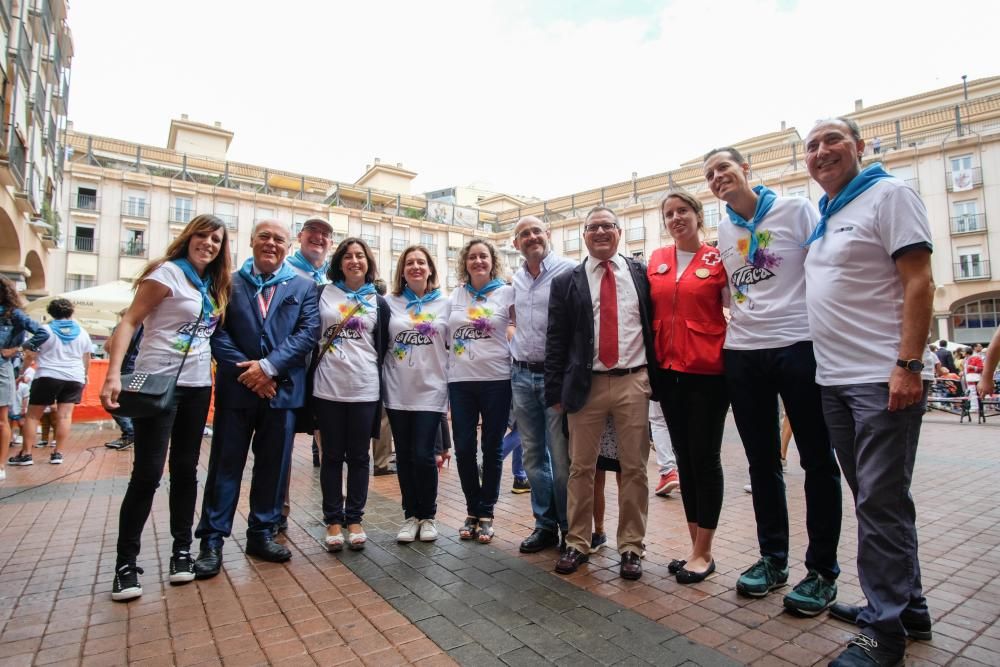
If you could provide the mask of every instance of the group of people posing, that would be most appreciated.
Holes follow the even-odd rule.
[[[854,121],[840,118],[818,123],[805,140],[809,174],[825,192],[818,205],[750,184],[749,165],[736,148],[713,149],[703,160],[706,185],[727,206],[715,246],[705,244],[702,203],[684,191],[669,191],[659,209],[673,243],[652,253],[647,264],[618,253],[621,229],[614,211],[601,205],[588,212],[582,231],[588,255],[577,263],[554,254],[544,221],[528,216],[517,221],[512,243],[525,259],[506,284],[492,243],[474,238],[462,248],[456,269],[461,286],[445,297],[432,254],[421,245],[402,251],[387,295],[377,293],[375,256],[362,238],[347,237],[332,252],[332,226],[318,217],[305,222],[291,256],[292,234],[284,223],[262,220],[252,229],[252,257],[233,273],[226,227],[216,216],[199,215],[136,280],[136,296],[109,342],[109,370],[100,398],[113,411],[122,388],[119,369],[140,326],[135,372],[179,375],[174,404],[160,415],[134,419],[135,461],[121,509],[113,600],[141,596],[140,537],[166,462],[170,464],[171,580],[175,584],[218,575],[232,527],[248,452],[255,453],[245,553],[275,563],[292,557],[280,540],[294,433],[315,431],[320,447],[325,544],[330,551],[364,548],[370,438],[378,436],[382,410],[387,412],[395,445],[403,515],[398,541],[434,541],[442,418],[448,411],[467,515],[458,536],[491,543],[502,468],[502,442],[511,410],[520,436],[536,528],[519,546],[527,554],[559,546],[556,573],[571,574],[588,561],[592,539],[595,473],[609,425],[613,425],[620,471],[617,540],[622,578],[641,578],[648,505],[649,401],[659,402],[675,452],[691,546],[668,565],[681,585],[702,581],[717,569],[712,547],[723,501],[722,436],[730,405],[748,459],[760,558],[738,578],[737,592],[758,599],[789,583],[789,523],[781,463],[778,406],[783,401],[804,471],[808,542],[804,574],[782,602],[793,613],[812,616],[827,610],[861,629],[833,665],[901,664],[906,638],[929,639],[932,627],[920,580],[914,507],[909,488],[933,358],[927,347],[932,305],[931,237],[925,208],[916,192],[875,164],[862,169],[864,142]],[[836,603],[841,512],[841,471],[854,495],[858,524],[858,571],[866,606]],[[215,418],[201,517],[192,537],[198,456],[213,385],[214,358]],[[44,329],[24,347],[44,345]]]

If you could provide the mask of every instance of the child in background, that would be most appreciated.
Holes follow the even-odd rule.
[[[23,433],[24,417],[26,413],[31,384],[34,378],[35,372],[34,355],[28,351],[23,359],[22,370],[17,378],[13,397],[9,412],[9,419],[12,437],[11,442],[20,445],[23,441]],[[18,432],[15,436],[15,426]]]

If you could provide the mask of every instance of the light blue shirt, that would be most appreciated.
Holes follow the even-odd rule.
[[[525,362],[543,362],[545,358],[546,334],[548,323],[548,311],[551,283],[558,276],[571,270],[576,266],[576,262],[550,252],[542,261],[538,278],[534,277],[528,272],[525,261],[515,274],[512,281],[516,322],[515,333],[511,342],[511,353],[515,360]]]

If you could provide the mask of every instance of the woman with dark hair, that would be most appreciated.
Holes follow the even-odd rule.
[[[397,542],[432,541],[438,538],[436,519],[438,480],[435,445],[448,404],[447,381],[447,299],[443,298],[438,287],[438,275],[433,258],[424,246],[414,244],[403,251],[398,262],[391,295],[387,299],[390,309],[389,334],[392,352],[384,368],[385,403],[396,449],[397,472],[405,520],[397,533]]]
[[[319,299],[321,333],[313,382],[312,409],[319,432],[322,451],[320,475],[324,522],[327,528],[325,543],[328,551],[339,552],[345,544],[343,529],[346,522],[348,549],[359,550],[364,548],[367,536],[361,524],[367,499],[369,471],[369,441],[378,434],[381,417],[381,368],[387,345],[389,313],[388,304],[377,293],[373,283],[378,274],[375,258],[368,245],[361,238],[349,237],[340,243],[331,259],[327,275],[330,283],[323,287]],[[342,472],[345,461],[347,465],[346,502],[343,491]]]
[[[180,369],[173,405],[159,415],[132,419],[135,433],[133,470],[120,510],[116,569],[111,599],[122,602],[142,595],[138,576],[143,571],[135,564],[140,551],[140,540],[169,451],[170,491],[170,522],[173,541],[169,575],[170,584],[182,584],[194,580],[193,560],[190,554],[193,518],[197,492],[197,465],[211,397],[212,377],[210,339],[225,310],[230,295],[231,267],[227,230],[222,220],[212,215],[197,215],[168,247],[164,256],[148,264],[135,281],[136,296],[106,346],[109,354],[108,373],[100,394],[103,406],[110,410],[116,409],[121,386],[120,366],[138,326],[144,327],[134,371],[175,376]]]
[[[13,402],[16,387],[14,374],[13,359],[23,350],[35,350],[49,338],[48,332],[38,323],[26,315],[22,309],[22,303],[13,283],[5,277],[0,276],[0,482],[6,478],[5,466],[8,457],[11,434],[8,418],[8,408]],[[30,340],[24,341],[26,331],[33,334]]]
[[[473,238],[460,251],[457,270],[459,281],[464,285],[450,296],[449,320],[450,342],[448,389],[452,415],[453,440],[462,489],[466,499],[467,517],[459,533],[462,540],[476,539],[484,545],[493,540],[494,507],[498,498],[502,466],[502,443],[511,407],[511,360],[507,330],[512,321],[513,289],[498,278],[500,271],[498,253],[489,241]],[[481,421],[482,478],[477,465],[477,429]]]
[[[715,570],[712,545],[720,514],[723,495],[723,473],[720,456],[724,424],[729,402],[723,371],[723,345],[727,328],[722,306],[728,301],[727,278],[717,249],[704,243],[700,236],[704,229],[703,207],[698,199],[683,191],[673,191],[663,200],[660,208],[664,226],[674,240],[674,244],[653,251],[648,265],[661,405],[677,460],[678,472],[684,486],[682,497],[692,547],[686,558],[673,560],[668,567],[680,584],[692,584],[703,580]]]
[[[68,299],[56,298],[47,305],[47,313],[54,319],[41,327],[49,333],[48,339],[39,346],[37,360],[38,369],[30,391],[28,411],[25,417],[23,444],[20,454],[9,459],[8,464],[16,466],[33,465],[31,450],[37,439],[36,431],[43,413],[47,407],[56,404],[55,450],[50,454],[50,464],[63,464],[63,458],[61,450],[68,438],[75,405],[81,403],[83,388],[86,383],[92,345],[90,337],[72,318],[74,306]]]

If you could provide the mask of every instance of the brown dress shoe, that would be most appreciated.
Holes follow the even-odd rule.
[[[562,574],[570,574],[576,571],[581,564],[588,562],[590,556],[572,547],[568,547],[562,554],[555,567],[556,572]]]
[[[620,573],[621,577],[628,580],[638,580],[642,575],[642,568],[640,555],[633,552],[626,552],[621,556]]]

